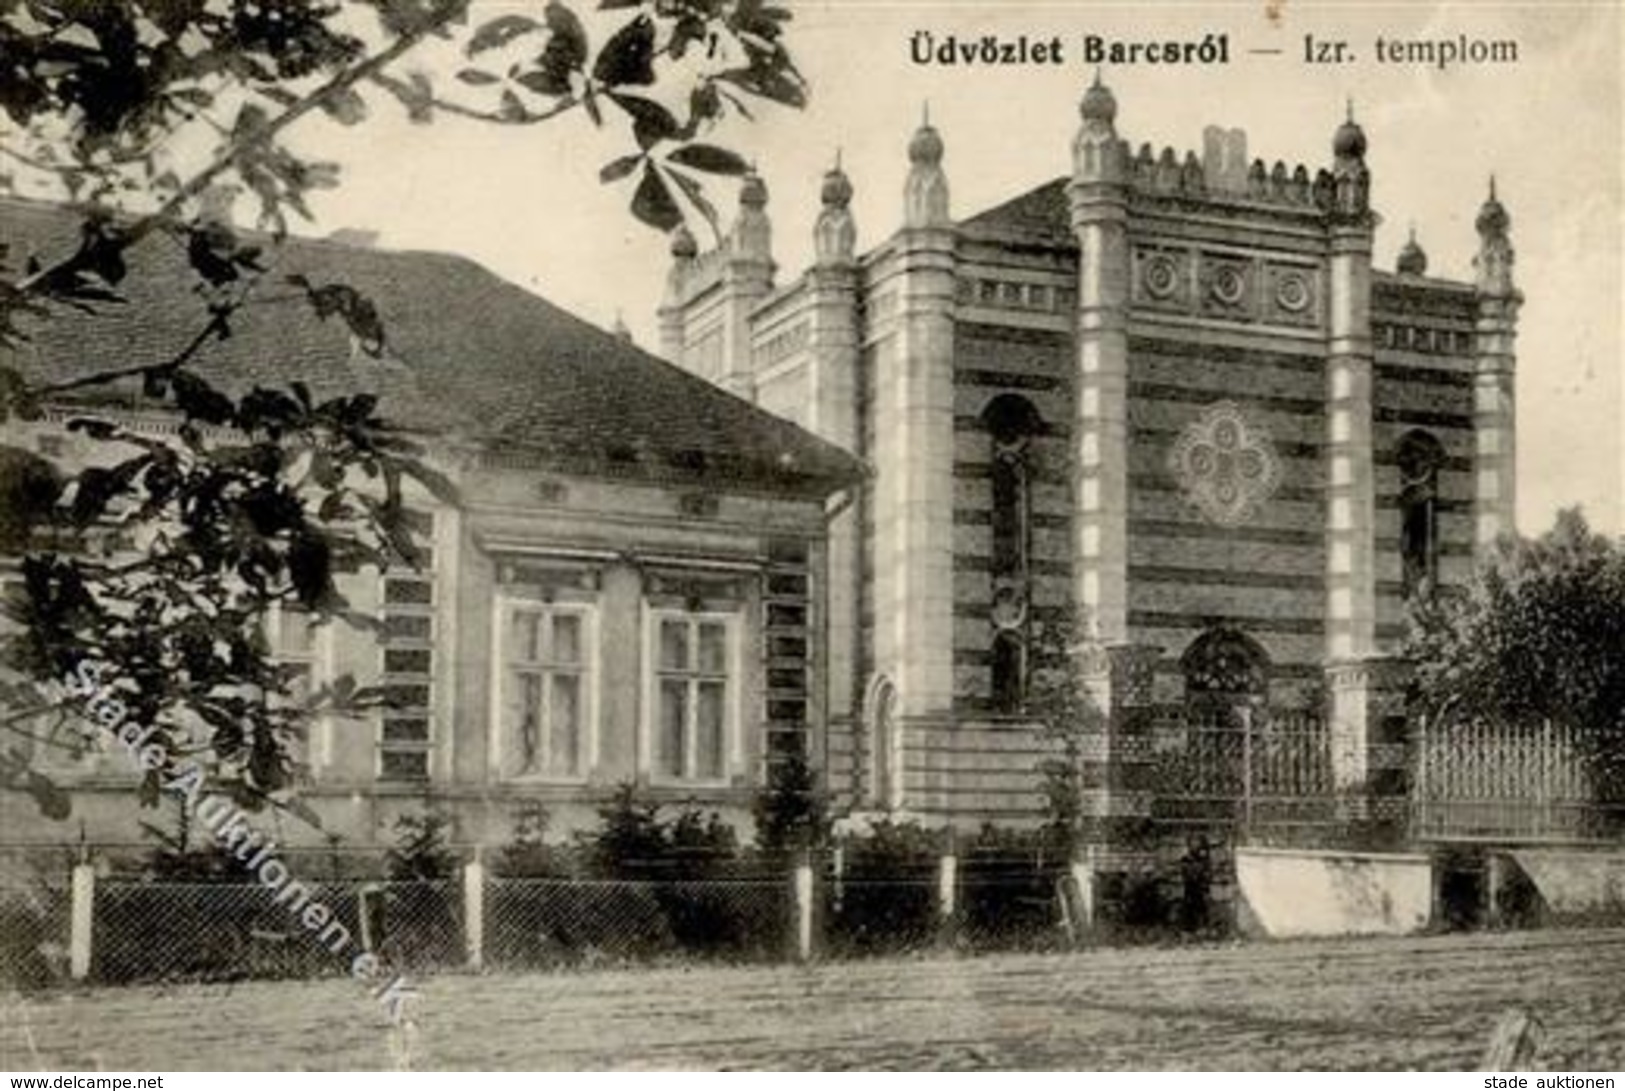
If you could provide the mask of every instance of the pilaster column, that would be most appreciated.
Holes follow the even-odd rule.
[[[1084,96],[1080,109],[1082,125],[1073,145],[1073,173],[1067,187],[1071,224],[1079,249],[1072,475],[1074,539],[1074,604],[1089,634],[1105,644],[1128,640],[1127,556],[1128,552],[1128,359],[1127,336],[1130,263],[1128,239],[1128,188],[1124,166],[1127,151],[1115,132],[1116,101],[1098,81]]]
[[[807,283],[811,301],[809,321],[810,403],[807,424],[809,430],[846,450],[856,452],[859,448],[856,388],[858,356],[857,273],[851,265],[818,266],[809,271]],[[828,525],[826,609],[829,629],[826,680],[827,707],[833,720],[850,720],[856,715],[860,697],[854,669],[858,635],[857,600],[859,574],[857,504],[848,504]]]
[[[896,475],[896,487],[889,490],[892,511],[877,511],[877,519],[890,522],[889,550],[877,549],[876,564],[892,566],[895,601],[876,604],[877,625],[890,625],[899,694],[905,716],[951,713],[953,693],[953,307],[955,296],[954,233],[949,227],[905,228],[897,237],[899,276],[897,343],[890,375],[880,374],[878,381],[891,387],[890,411],[876,421],[877,428],[894,430],[896,460],[880,472]]]
[[[1371,656],[1375,649],[1375,515],[1372,423],[1373,367],[1369,317],[1371,232],[1366,224],[1333,226],[1330,243],[1330,349],[1327,361],[1327,475],[1326,509],[1327,661],[1338,662]]]
[[[1082,649],[1082,683],[1101,716],[1087,727],[1081,754],[1086,843],[1101,870],[1118,870],[1131,863],[1140,847],[1131,835],[1150,815],[1152,799],[1152,728],[1155,668],[1163,649],[1150,645],[1125,643],[1112,645],[1089,644]]]

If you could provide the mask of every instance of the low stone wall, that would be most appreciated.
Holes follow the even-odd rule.
[[[1421,932],[1429,925],[1433,893],[1432,866],[1428,856],[1285,849],[1237,848],[1235,854],[1237,928],[1244,934],[1268,938],[1378,934],[1399,935]]]
[[[1534,916],[1527,920],[1509,912],[1509,923],[1530,924],[1625,920],[1625,850],[1545,849],[1513,849],[1507,853],[1538,894],[1539,904]],[[1497,895],[1505,906],[1507,889],[1510,877],[1504,877]]]

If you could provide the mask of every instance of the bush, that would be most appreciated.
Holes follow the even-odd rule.
[[[459,859],[448,845],[453,822],[450,816],[435,810],[428,810],[420,814],[403,814],[395,822],[397,844],[385,854],[386,869],[391,879],[405,881],[433,881],[450,879],[457,874]]]
[[[963,937],[974,946],[1045,947],[1059,945],[1065,940],[1057,897],[1057,883],[1066,875],[1068,856],[1051,830],[1003,830],[985,824],[977,838],[962,847],[960,854],[960,894]]]
[[[789,918],[788,877],[779,868],[762,873],[761,860],[745,856],[732,829],[718,814],[687,806],[668,818],[630,785],[621,785],[599,810],[599,828],[578,834],[571,846],[545,844],[545,817],[534,807],[522,812],[514,839],[497,858],[504,881],[493,889],[488,906],[492,960],[509,965],[543,966],[611,959],[643,959],[676,953],[739,958],[774,957],[783,950]]]
[[[832,953],[884,953],[921,948],[934,942],[938,934],[936,887],[941,835],[912,823],[877,822],[867,835],[844,841],[844,868],[837,899],[832,875],[824,885],[827,900],[825,940]]]

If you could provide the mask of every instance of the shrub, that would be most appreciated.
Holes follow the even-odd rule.
[[[844,867],[838,904],[831,898],[824,935],[832,952],[879,953],[928,946],[937,936],[936,881],[941,835],[912,823],[895,823],[888,820],[874,824],[867,835],[849,838],[844,843]],[[825,889],[833,894],[834,884],[826,882]]]
[[[973,945],[1012,946],[1051,946],[1064,939],[1057,900],[1057,883],[1066,873],[1069,856],[1065,845],[1051,827],[1033,830],[1006,830],[985,824],[977,837],[960,848],[960,893],[962,926],[965,939]]]

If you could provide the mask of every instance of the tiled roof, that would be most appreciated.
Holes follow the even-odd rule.
[[[1044,184],[962,221],[960,226],[967,234],[1002,238],[1013,237],[1028,241],[1062,246],[1075,244],[1065,189],[1067,179],[1063,177]]]
[[[458,434],[492,449],[539,455],[566,468],[725,489],[736,487],[824,495],[861,477],[862,464],[844,451],[503,280],[469,259],[442,253],[374,250],[325,241],[292,238],[265,253],[275,262],[247,308],[231,319],[231,337],[209,343],[194,361],[194,370],[230,392],[303,380],[317,397],[365,391],[380,395],[380,413],[393,423],[426,432]],[[46,320],[24,320],[33,340],[17,349],[0,348],[0,359],[36,380],[51,381],[170,358],[205,325],[207,310],[182,244],[156,232],[130,250],[122,304],[98,304],[93,315],[62,308]],[[10,247],[7,265],[15,271],[33,253],[46,262],[73,250],[80,218],[65,206],[0,199],[0,240]],[[316,285],[346,283],[373,301],[387,331],[387,350],[376,358],[354,347],[347,327],[335,317],[319,321],[301,290],[287,281],[296,274]]]

